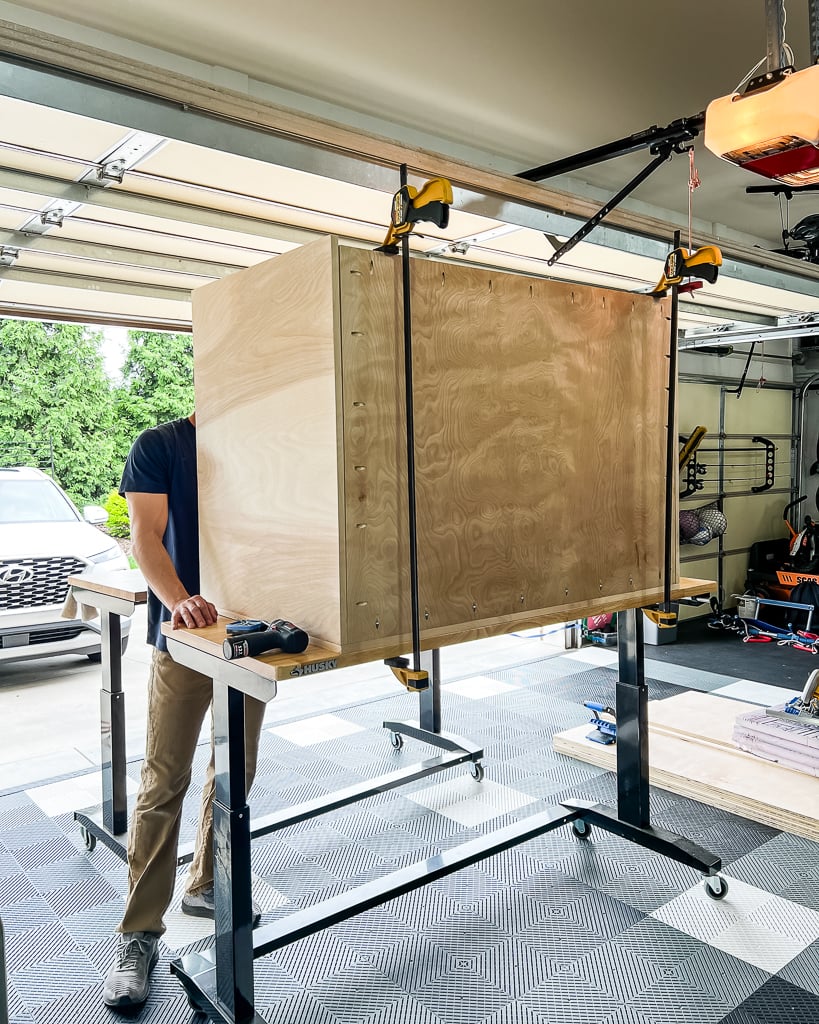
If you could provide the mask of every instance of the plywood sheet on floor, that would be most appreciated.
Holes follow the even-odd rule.
[[[652,785],[717,807],[778,829],[819,841],[819,780],[804,774],[761,759],[737,748],[731,740],[736,717],[754,709],[754,705],[696,692],[688,692],[665,700],[649,702],[649,751],[650,781]],[[616,748],[602,746],[586,739],[592,727],[585,725],[556,734],[553,739],[554,749],[584,762],[615,771]]]

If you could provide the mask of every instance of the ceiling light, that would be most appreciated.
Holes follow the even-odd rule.
[[[769,178],[798,187],[819,182],[819,64],[798,72],[785,71],[773,84],[765,84],[742,95],[737,93],[714,100],[706,109],[704,142],[707,148],[721,158]]]

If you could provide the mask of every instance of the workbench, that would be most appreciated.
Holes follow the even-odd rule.
[[[216,787],[214,804],[215,946],[208,951],[186,954],[170,964],[185,989],[192,1007],[231,1024],[265,1024],[255,1008],[253,960],[472,864],[567,824],[579,840],[589,839],[593,824],[702,872],[709,895],[718,900],[727,893],[719,858],[684,838],[651,825],[649,803],[647,701],[643,652],[643,601],[634,600],[633,606],[618,612],[619,677],[616,687],[617,724],[617,808],[574,799],[380,878],[253,931],[251,895],[251,839],[312,818],[461,763],[468,763],[476,780],[483,778],[482,751],[475,743],[441,732],[439,651],[429,649],[422,654],[430,685],[419,692],[420,722],[384,722],[394,746],[402,747],[405,735],[440,748],[443,754],[372,780],[277,813],[251,827],[244,777],[244,695],[267,702],[276,696],[277,681],[354,664],[358,655],[343,655],[314,643],[301,655],[272,654],[226,661],[221,648],[226,618],[200,631],[163,627],[173,659],[213,678]],[[683,580],[670,591],[675,601],[708,594],[715,584],[700,580]],[[395,650],[381,653],[393,658]]]
[[[122,685],[122,617],[132,617],[136,607],[147,602],[147,587],[139,570],[108,571],[96,569],[69,578],[70,593],[78,605],[96,608],[100,612],[102,685],[100,692],[100,712],[102,803],[100,814],[88,814],[78,811],[74,814],[87,848],[92,850],[100,840],[123,859],[127,858],[127,836],[128,814],[126,784],[125,703]]]

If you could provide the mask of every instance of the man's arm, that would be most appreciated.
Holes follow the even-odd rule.
[[[191,628],[212,625],[217,621],[217,609],[201,595],[189,595],[180,581],[163,541],[168,519],[168,500],[165,494],[138,492],[126,492],[125,496],[128,504],[133,554],[149,587],[171,613],[171,623],[174,628],[185,626]]]

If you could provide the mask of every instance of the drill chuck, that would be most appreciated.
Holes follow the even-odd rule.
[[[231,660],[243,657],[251,657],[277,649],[285,653],[294,654],[302,653],[309,644],[308,634],[291,622],[281,619],[273,621],[267,629],[238,636],[227,636],[223,643],[223,653],[226,660]]]

